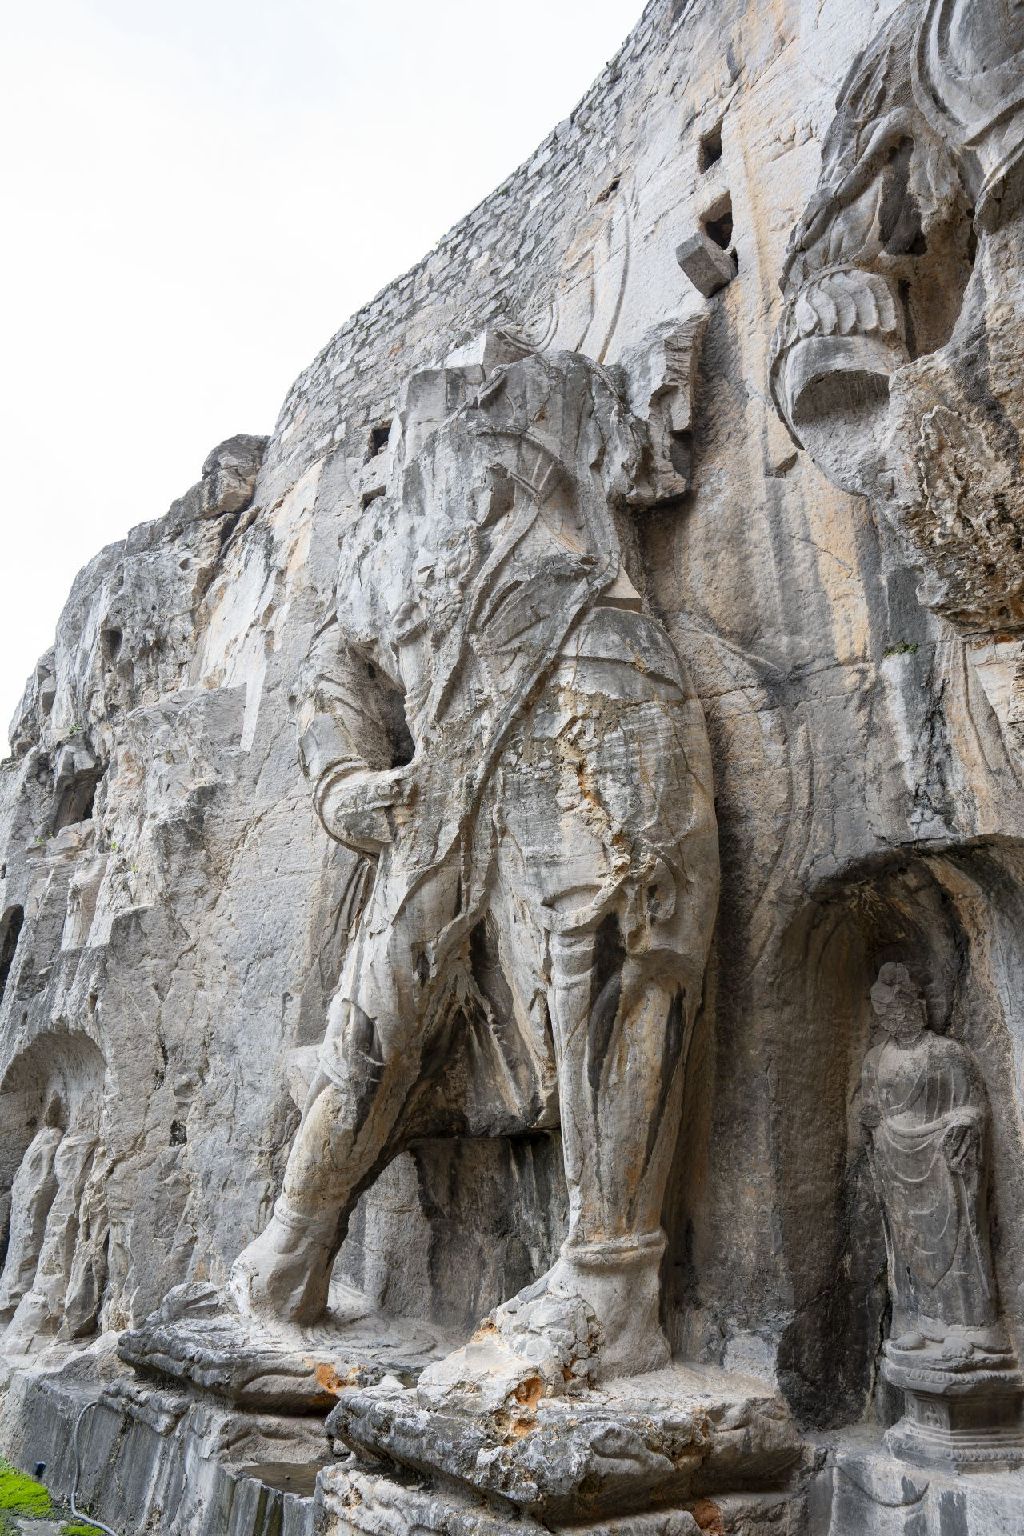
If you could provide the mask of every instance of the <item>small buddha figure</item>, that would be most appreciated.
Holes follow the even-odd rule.
[[[47,1219],[57,1191],[56,1157],[64,1135],[62,1124],[64,1112],[59,1096],[53,1093],[48,1101],[41,1123],[22,1160],[11,1189],[9,1230],[6,1256],[0,1277],[0,1332],[9,1323],[22,1299],[32,1287],[44,1241]]]
[[[929,1030],[925,997],[904,964],[884,963],[870,993],[873,1010],[886,1038],[869,1051],[862,1072],[862,1121],[868,1132],[873,1175],[884,1212],[893,1318],[886,1355],[925,1351],[941,1369],[958,1370],[1005,1363],[1011,1349],[999,1315],[987,1219],[985,1154],[988,1107],[986,1092],[973,1056],[961,1043]]]

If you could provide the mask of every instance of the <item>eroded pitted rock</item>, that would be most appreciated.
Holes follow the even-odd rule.
[[[1024,627],[1024,581],[1020,561],[1024,508],[1020,445],[1024,427],[1021,315],[1024,311],[1024,30],[1019,7],[994,0],[914,0],[899,8],[850,72],[825,143],[820,185],[792,236],[782,278],[785,303],[774,341],[771,375],[775,400],[795,437],[836,484],[868,497],[896,529],[918,572],[922,601],[972,637],[983,687],[1016,751],[1022,750],[1021,632]]]
[[[490,1497],[550,1526],[605,1519],[660,1508],[682,1509],[717,1491],[784,1489],[797,1483],[810,1462],[793,1423],[772,1392],[750,1381],[679,1369],[615,1383],[580,1395],[523,1397],[509,1407],[498,1407],[485,1396],[442,1399],[429,1384],[404,1390],[391,1383],[343,1394],[327,1425],[341,1443],[372,1460],[441,1475],[466,1491]]]

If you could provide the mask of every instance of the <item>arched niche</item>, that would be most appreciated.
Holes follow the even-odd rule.
[[[13,967],[24,922],[24,911],[20,905],[13,905],[0,916],[0,1002],[2,1002],[9,978]]]
[[[775,960],[772,1054],[777,1087],[773,1131],[779,1193],[781,1242],[793,1306],[780,1338],[779,1367],[782,1390],[803,1422],[824,1428],[876,1416],[887,1422],[897,1409],[877,1380],[878,1357],[888,1326],[888,1293],[882,1215],[870,1175],[859,1111],[859,1084],[864,1057],[876,1037],[868,990],[885,960],[907,963],[927,990],[930,1028],[951,1034],[975,1053],[992,1106],[989,1163],[994,1255],[1002,1305],[1019,1348],[1024,1316],[1024,846],[992,840],[914,856],[893,856],[851,871],[846,879],[819,890],[790,924]]]
[[[96,1277],[105,1265],[105,1249],[98,1267],[96,1254],[84,1252],[81,1207],[98,1148],[105,1070],[104,1057],[94,1042],[82,1032],[48,1032],[34,1039],[10,1064],[0,1084],[0,1118],[5,1134],[0,1140],[0,1321],[21,1332],[30,1345],[39,1334],[54,1334],[68,1317],[73,1337],[91,1329],[98,1313],[99,1292]]]

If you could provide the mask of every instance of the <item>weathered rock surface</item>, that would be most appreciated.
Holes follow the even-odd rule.
[[[0,777],[0,1306],[7,1363],[0,1449],[29,1466],[48,1458],[71,1485],[70,1435],[82,1405],[82,1486],[112,1525],[211,1536],[224,1530],[467,1536],[584,1524],[630,1536],[787,1531],[788,1536],[980,1536],[1019,1529],[1023,1473],[993,1469],[1017,1447],[1024,1296],[1024,673],[1020,581],[1024,11],[1007,0],[655,0],[591,93],[518,173],[340,331],[291,388],[271,438],[234,437],[210,454],[196,488],[85,567],[25,692]],[[639,1372],[669,1353],[720,1380],[719,1403],[753,1402],[745,1428],[666,1404]],[[335,1463],[322,1418],[269,1410],[335,1398],[306,1395],[323,1361],[368,1373],[334,1411],[363,1460]],[[590,1512],[577,1501],[601,1423],[635,1450],[602,1486],[631,1489]],[[904,968],[917,1037],[871,1006],[884,966]],[[207,1323],[154,1312],[184,1282],[212,1300]],[[333,1295],[339,1317],[302,1352],[276,1313],[304,1328]],[[274,1486],[279,1462],[321,1473],[316,1499]],[[407,886],[440,868],[444,899],[412,910]],[[396,980],[404,1009],[430,1029],[382,1032]],[[463,1343],[484,1317],[494,1325],[486,1363]],[[687,1481],[730,1445],[720,1487]]]
[[[178,1286],[139,1328],[123,1332],[118,1343],[119,1357],[148,1375],[179,1380],[245,1408],[307,1414],[331,1410],[342,1391],[388,1377],[414,1382],[425,1365],[444,1351],[436,1329],[408,1320],[369,1315],[346,1327],[343,1334],[326,1326],[295,1331],[291,1337],[269,1327],[254,1327],[217,1308],[219,1293],[208,1284]]]
[[[715,1372],[678,1368],[612,1383],[602,1389],[544,1398],[536,1377],[499,1406],[480,1401],[481,1393],[456,1400],[432,1384],[406,1390],[387,1385],[344,1393],[328,1420],[328,1429],[346,1446],[374,1461],[385,1460],[422,1472],[434,1472],[473,1491],[501,1500],[546,1525],[571,1524],[657,1508],[686,1506],[715,1493],[784,1487],[795,1481],[805,1457],[804,1446],[776,1395],[761,1384]]]

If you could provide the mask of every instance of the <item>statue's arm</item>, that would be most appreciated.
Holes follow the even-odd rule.
[[[390,810],[403,795],[407,773],[395,766],[396,758],[407,756],[405,723],[400,689],[365,648],[352,645],[333,624],[319,634],[306,667],[305,699],[300,727],[299,751],[303,769],[314,785],[314,800],[321,822],[332,837],[359,852],[376,853],[392,839]]]
[[[946,1069],[953,1077],[955,1106],[946,1114],[942,1142],[943,1153],[948,1165],[954,1171],[964,1172],[981,1166],[988,1113],[988,1099],[983,1079],[973,1054],[958,1041],[945,1040]]]
[[[862,1071],[860,1089],[859,1120],[868,1138],[880,1124],[883,1118],[878,1094],[877,1075],[877,1048],[873,1048],[866,1057]]]

